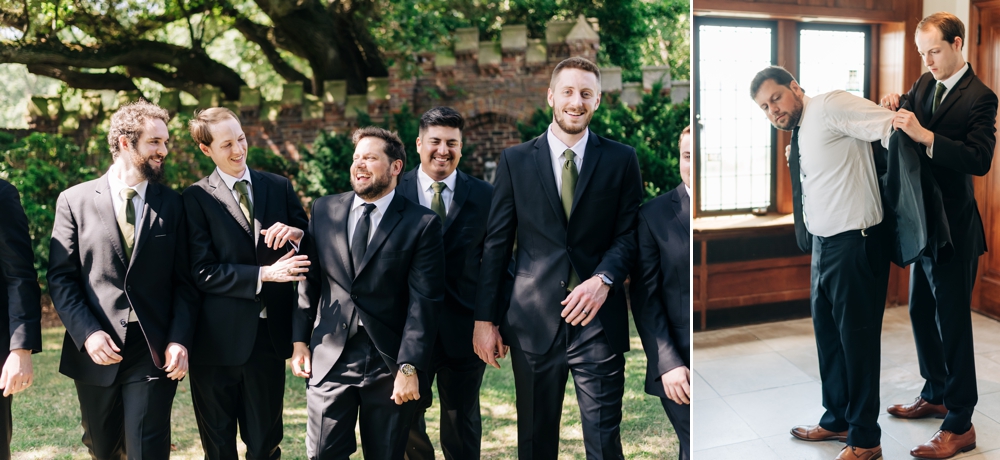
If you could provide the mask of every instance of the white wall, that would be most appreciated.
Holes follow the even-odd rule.
[[[969,15],[970,5],[969,0],[923,0],[923,16],[925,17],[929,15],[940,11],[944,11],[952,13],[962,20],[966,27],[966,42],[968,42],[970,36],[974,36],[974,32],[969,29]],[[963,50],[963,54],[968,60],[968,46],[964,46]]]

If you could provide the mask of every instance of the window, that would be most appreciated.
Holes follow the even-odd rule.
[[[843,90],[860,97],[868,98],[870,68],[868,63],[870,46],[867,26],[824,25],[816,24],[801,24],[799,28],[799,67],[797,75],[800,86],[810,95],[822,94],[834,90]]]
[[[774,134],[768,123],[760,123],[760,111],[749,97],[749,86],[754,74],[774,62],[777,36],[774,22],[735,20],[708,18],[696,18],[695,58],[697,62],[695,79],[698,86],[698,97],[696,101],[696,118],[699,124],[697,145],[699,179],[696,183],[700,215],[731,214],[761,208],[772,208],[774,200]]]

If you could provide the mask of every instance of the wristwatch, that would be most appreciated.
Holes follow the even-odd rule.
[[[399,370],[404,376],[408,377],[413,376],[416,372],[416,368],[412,364],[407,363],[400,365]]]
[[[600,278],[603,283],[609,287],[613,287],[613,281],[606,275],[602,273],[601,273],[594,275]]]

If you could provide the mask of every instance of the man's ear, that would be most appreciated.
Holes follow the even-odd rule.
[[[126,151],[130,150],[130,143],[127,136],[123,135],[118,136],[119,150],[123,152]]]
[[[200,150],[207,156],[211,156],[211,152],[209,147],[204,144],[199,143],[198,145]]]
[[[403,165],[403,161],[398,159],[393,161],[392,165],[391,174],[395,176],[400,175],[402,171]]]

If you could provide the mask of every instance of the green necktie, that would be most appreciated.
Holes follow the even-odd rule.
[[[931,116],[935,113],[940,105],[946,88],[943,83],[938,82],[935,93],[932,107]]]
[[[248,223],[252,228],[254,224],[253,215],[253,207],[248,194],[248,181],[244,180],[234,183],[234,189],[239,193],[239,203],[241,210],[246,218]]]
[[[565,213],[568,221],[570,216],[573,204],[575,189],[578,177],[578,170],[574,160],[575,154],[571,149],[567,149],[564,153],[564,163],[562,169],[562,179],[561,198]],[[570,291],[580,284],[580,279],[576,272],[571,265],[567,290]]]
[[[431,210],[439,215],[443,223],[446,218],[446,210],[443,198],[442,193],[447,187],[445,183],[441,182],[434,182],[432,185],[432,189],[434,190],[434,194],[431,200]]]
[[[126,259],[130,262],[134,246],[135,228],[135,208],[132,199],[137,193],[134,189],[127,188],[120,191],[120,195],[123,200],[122,207],[118,213],[117,220],[125,245]]]

